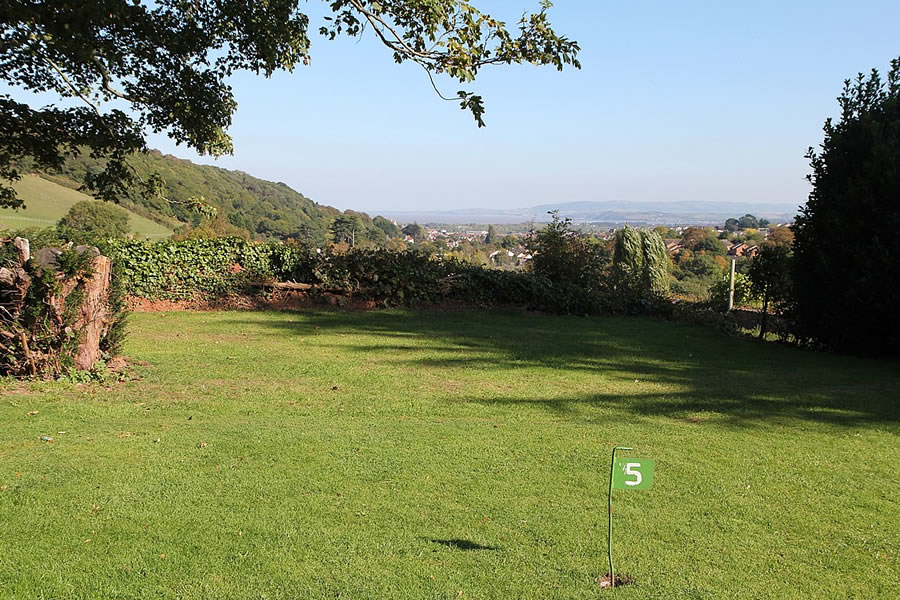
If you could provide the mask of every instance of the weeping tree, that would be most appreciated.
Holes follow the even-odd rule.
[[[663,295],[667,293],[669,288],[668,268],[668,254],[663,240],[655,231],[647,229],[640,229],[643,267],[641,284],[644,292],[653,295]]]
[[[665,294],[668,290],[668,274],[667,270],[668,256],[662,239],[657,232],[646,229],[637,229],[626,225],[616,233],[613,262],[613,274],[617,290],[635,298],[643,298]]]
[[[638,290],[641,285],[643,266],[643,246],[640,231],[625,224],[625,227],[616,233],[615,240],[613,262],[613,272],[617,290]]]

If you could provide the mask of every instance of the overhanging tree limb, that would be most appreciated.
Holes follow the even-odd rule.
[[[28,109],[29,122],[21,121],[10,103],[0,103],[8,126],[0,132],[0,179],[14,179],[15,165],[27,157],[35,157],[38,168],[57,168],[77,144],[89,148],[93,156],[110,158],[107,168],[94,179],[96,195],[112,200],[128,185],[125,158],[130,152],[145,150],[145,131],[165,132],[178,144],[183,143],[203,154],[220,155],[232,152],[232,143],[227,131],[237,106],[226,77],[242,69],[269,76],[279,70],[288,71],[309,60],[309,17],[300,10],[300,0],[229,0],[224,2],[203,0],[99,0],[91,3],[0,0],[0,82],[33,94],[51,92],[83,100],[104,123],[102,135],[79,111],[65,113],[65,122],[78,133],[63,137],[63,145],[55,136],[34,137],[60,124],[60,113],[50,107]],[[369,24],[380,42],[391,51],[396,62],[412,60],[424,68],[437,91],[433,73],[444,73],[462,82],[471,82],[485,65],[517,63],[579,67],[577,43],[555,33],[546,18],[550,2],[542,1],[538,12],[522,16],[515,37],[502,22],[477,10],[469,0],[326,0],[332,14],[318,31],[331,40],[338,35],[361,36]],[[461,90],[455,99],[483,126],[484,105],[481,96]],[[127,101],[131,113],[114,110],[104,115],[100,105],[107,101]],[[0,186],[0,207],[17,205],[12,188]],[[24,146],[22,132],[26,127],[36,135]]]

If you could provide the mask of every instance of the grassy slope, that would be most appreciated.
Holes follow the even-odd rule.
[[[107,388],[49,383],[7,387],[0,407],[0,596],[19,598],[572,598],[603,597],[593,579],[605,571],[606,495],[609,450],[617,443],[636,447],[634,455],[656,459],[656,482],[649,492],[615,492],[617,564],[638,582],[615,593],[620,598],[893,598],[898,575],[900,456],[897,400],[900,396],[900,369],[893,363],[847,359],[722,337],[714,331],[670,323],[631,319],[586,319],[476,313],[256,313],[134,314],[128,353],[151,364],[142,380]],[[38,441],[45,434],[55,435],[53,445]]]
[[[0,209],[0,228],[19,229],[30,227],[46,227],[54,225],[77,201],[93,199],[77,191],[29,174],[13,185],[26,204],[26,210]],[[130,222],[134,232],[139,233],[148,238],[163,238],[171,235],[172,231],[163,226],[137,214],[132,213]]]
[[[331,207],[317,204],[285,184],[258,179],[242,172],[198,164],[153,150],[147,153],[130,156],[129,162],[143,178],[157,173],[165,183],[165,194],[172,202],[151,198],[137,199],[145,208],[165,217],[175,217],[183,222],[193,223],[200,217],[189,205],[190,197],[200,196],[217,208],[220,215],[228,221],[253,233],[267,233],[275,237],[299,232],[301,228],[308,227],[323,236],[333,216],[341,212]],[[66,162],[62,173],[77,181],[84,181],[87,170],[102,169],[103,163],[83,154]]]

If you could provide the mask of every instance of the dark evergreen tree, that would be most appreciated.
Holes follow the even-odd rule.
[[[497,240],[497,235],[495,229],[493,225],[489,225],[489,227],[486,235],[484,241],[485,244],[491,246],[495,244]]]
[[[429,237],[427,231],[421,224],[415,223],[408,224],[401,229],[402,233],[413,238],[414,241],[418,243],[426,241]]]
[[[813,188],[794,225],[795,281],[797,331],[804,339],[831,348],[855,353],[878,354],[900,354],[900,164],[900,62],[899,58],[893,61],[886,83],[875,69],[868,77],[861,74],[854,80],[847,80],[839,100],[841,115],[837,121],[827,120],[824,129],[825,137],[818,153],[810,147],[808,155],[812,169],[809,179]]]
[[[357,244],[358,240],[357,238],[363,230],[363,225],[360,217],[354,214],[346,214],[336,216],[330,225],[333,243],[346,243],[353,247]]]

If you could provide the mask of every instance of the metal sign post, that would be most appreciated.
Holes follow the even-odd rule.
[[[736,258],[732,258],[730,266],[729,286],[728,307],[728,312],[732,311],[734,307],[735,278],[735,268]]]
[[[616,459],[617,450],[633,450],[633,448],[617,446],[612,450],[608,499],[608,558],[611,588],[615,587],[615,574],[612,553],[612,489],[648,489],[652,486],[654,465],[653,460],[632,458]]]

